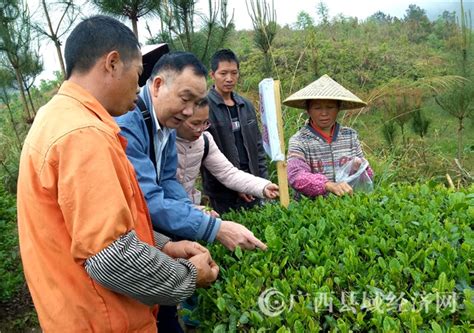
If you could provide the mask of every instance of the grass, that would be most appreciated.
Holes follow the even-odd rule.
[[[28,331],[38,326],[37,317],[24,278],[19,254],[18,237],[16,218],[16,198],[0,189],[0,332],[23,332]]]
[[[431,121],[426,138],[424,140],[428,143],[429,147],[433,152],[441,154],[448,158],[455,159],[457,151],[457,134],[458,122],[457,118],[445,113],[438,107],[433,107],[423,111],[426,117]],[[359,116],[348,119],[348,123],[353,127],[358,130],[360,138],[370,147],[374,150],[382,150],[387,144],[383,141],[382,130],[384,121],[383,114],[378,114],[371,112]],[[474,159],[474,151],[471,149],[474,141],[474,123],[467,118],[464,122],[463,140],[464,146],[464,161],[472,170]],[[407,141],[413,143],[420,142],[420,137],[412,131],[410,121],[405,126],[405,132]],[[398,146],[402,145],[399,127],[398,129]]]
[[[399,126],[397,126],[397,136],[393,148],[384,139],[382,133],[384,121],[384,115],[376,112],[370,112],[357,116],[347,117],[342,122],[357,130],[364,147],[364,151],[369,155],[369,159],[380,158],[393,158],[397,157],[407,165],[403,169],[411,168],[407,180],[411,182],[443,177],[448,173],[454,178],[459,171],[453,160],[457,157],[457,136],[458,120],[454,117],[445,113],[438,107],[432,107],[424,111],[425,116],[431,121],[426,137],[422,138],[413,132],[411,121],[405,124],[405,139],[403,143]],[[461,164],[472,176],[474,169],[474,123],[468,118],[464,123],[463,140],[463,152]]]

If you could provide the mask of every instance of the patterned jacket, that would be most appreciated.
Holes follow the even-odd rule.
[[[357,136],[357,132],[351,128],[340,126],[337,122],[335,126],[332,143],[329,143],[307,123],[306,125],[290,138],[288,152],[288,179],[290,184],[298,193],[312,197],[326,194],[325,186],[326,182],[330,181],[335,182],[335,176],[338,169],[355,157],[364,158],[360,143]],[[367,171],[370,177],[373,178],[373,173],[369,166]]]

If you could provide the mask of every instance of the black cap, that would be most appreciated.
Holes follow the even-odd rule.
[[[145,45],[141,49],[142,53],[143,71],[139,78],[139,86],[141,87],[145,85],[152,72],[154,66],[161,56],[169,52],[168,44],[164,43],[160,44]]]

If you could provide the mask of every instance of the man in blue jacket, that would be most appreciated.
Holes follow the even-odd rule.
[[[140,186],[147,202],[154,229],[174,237],[212,242],[216,239],[232,251],[238,246],[244,249],[265,249],[266,245],[254,236],[252,232],[240,224],[211,216],[196,208],[188,198],[187,194],[176,178],[177,163],[176,138],[176,128],[193,114],[194,110],[206,96],[207,88],[206,80],[207,70],[193,54],[185,52],[174,52],[165,55],[156,63],[150,76],[139,95],[150,115],[152,120],[153,146],[142,111],[138,107],[124,115],[116,118],[116,121],[121,128],[121,133],[128,141],[126,152],[135,169]]]
[[[247,249],[266,248],[245,226],[229,221],[222,221],[205,213],[194,206],[180,183],[176,180],[177,158],[175,128],[192,115],[196,106],[206,97],[206,69],[193,54],[185,52],[176,52],[164,55],[156,64],[145,86],[141,89],[140,96],[151,115],[154,135],[154,147],[150,147],[150,139],[140,107],[115,119],[121,128],[121,133],[128,141],[126,152],[135,169],[142,190],[147,201],[154,228],[172,236],[182,238],[212,242],[216,239],[232,251],[237,246]],[[150,149],[154,149],[155,161],[151,159]]]

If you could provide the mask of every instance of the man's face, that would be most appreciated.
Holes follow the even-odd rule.
[[[113,109],[111,113],[114,116],[118,116],[122,115],[136,107],[137,97],[139,90],[138,80],[139,76],[143,70],[141,55],[139,53],[136,57],[125,63],[121,59],[117,64],[117,73],[113,85],[115,86],[114,91],[114,99],[111,104]]]
[[[211,71],[211,76],[214,81],[215,87],[216,89],[221,95],[231,93],[234,89],[239,77],[239,70],[236,62],[222,61],[218,65],[217,71]]]
[[[153,103],[158,120],[161,125],[168,128],[177,128],[187,119],[192,116],[196,107],[206,95],[207,86],[205,77],[196,75],[191,67],[187,67],[180,73],[176,73],[168,71],[158,75],[154,78],[152,88]]]
[[[191,141],[195,141],[200,137],[204,130],[208,129],[210,125],[209,120],[209,107],[207,104],[206,106],[198,107],[195,110],[194,114],[180,125],[177,129],[177,135],[181,138]]]

